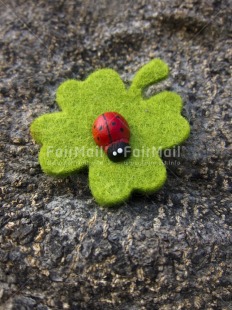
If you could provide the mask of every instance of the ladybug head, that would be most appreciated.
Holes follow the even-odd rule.
[[[114,162],[117,162],[122,161],[131,156],[131,147],[128,143],[121,141],[118,142],[115,142],[110,145],[107,150],[107,155],[110,160]]]

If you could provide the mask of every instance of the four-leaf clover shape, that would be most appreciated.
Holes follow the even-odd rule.
[[[85,81],[67,80],[58,87],[56,100],[61,111],[40,116],[31,124],[31,133],[36,142],[42,145],[39,155],[39,161],[43,171],[49,175],[60,176],[66,176],[88,167],[89,175],[89,185],[94,198],[100,205],[107,206],[114,205],[128,199],[133,191],[137,191],[145,193],[151,193],[159,189],[164,183],[166,179],[166,168],[160,157],[160,151],[177,145],[184,141],[189,135],[190,129],[188,121],[181,115],[182,103],[181,97],[174,92],[163,91],[149,98],[143,98],[143,92],[145,88],[167,77],[168,73],[168,67],[161,59],[154,59],[140,69],[136,74],[129,88],[125,86],[118,74],[113,69],[100,69],[91,74]],[[131,134],[130,143],[132,150],[131,156],[124,161],[116,163],[110,161],[105,153],[95,143],[92,136],[92,125],[97,116],[108,111],[119,112],[127,121],[130,127]]]

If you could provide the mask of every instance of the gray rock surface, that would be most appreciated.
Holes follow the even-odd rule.
[[[160,309],[231,309],[232,304],[231,269],[231,143],[231,62],[231,2],[226,0],[220,1],[181,0],[153,1],[52,1],[11,1],[1,0],[1,11],[1,102],[1,193],[0,224],[0,309],[42,309]],[[147,197],[135,195],[122,206],[110,209],[102,209],[97,206],[90,193],[86,173],[63,179],[56,179],[43,174],[37,160],[39,146],[34,144],[29,134],[29,125],[40,114],[58,110],[54,101],[56,89],[61,82],[69,78],[83,79],[97,68],[110,67],[119,72],[125,82],[129,82],[137,69],[154,57],[160,57],[169,64],[171,71],[168,80],[148,90],[148,94],[164,89],[174,90],[183,97],[185,104],[183,114],[189,119],[191,126],[191,136],[182,148],[180,158],[167,159],[168,179],[164,187],[157,193]]]

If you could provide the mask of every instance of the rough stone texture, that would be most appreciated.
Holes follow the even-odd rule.
[[[96,1],[43,1],[1,0],[1,50],[2,54],[1,107],[1,192],[2,206],[0,210],[0,309],[134,309],[231,309],[231,185],[231,127],[231,78],[230,73],[231,47],[231,2],[226,0],[220,1],[181,0],[153,1]],[[165,186],[157,193],[148,197],[135,195],[123,206],[112,209],[100,209],[90,195],[86,173],[60,180],[43,174],[37,161],[39,146],[35,145],[29,135],[29,125],[36,116],[58,109],[54,101],[55,90],[61,82],[68,78],[82,79],[97,68],[110,67],[118,71],[127,83],[138,68],[154,57],[162,57],[171,67],[171,74],[168,80],[148,90],[148,94],[164,89],[174,90],[184,98],[185,106],[183,113],[190,121],[192,130],[190,138],[181,149],[181,157],[167,160],[168,180]]]

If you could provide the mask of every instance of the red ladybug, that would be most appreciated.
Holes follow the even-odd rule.
[[[96,144],[103,148],[109,159],[115,162],[121,161],[129,157],[131,153],[131,148],[129,144],[130,135],[130,131],[129,126],[127,122],[123,116],[116,112],[105,112],[96,118],[93,124],[92,132],[94,140],[95,140]]]

